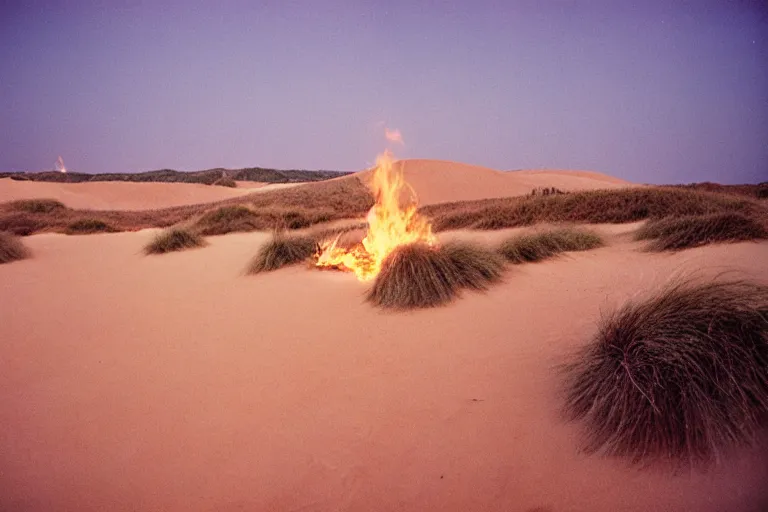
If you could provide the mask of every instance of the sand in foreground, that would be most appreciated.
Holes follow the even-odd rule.
[[[650,255],[618,234],[610,247],[510,270],[506,282],[484,295],[469,292],[450,307],[405,314],[380,313],[362,302],[364,288],[349,275],[293,268],[262,276],[243,277],[240,273],[266,235],[255,233],[212,238],[208,248],[156,257],[141,256],[140,249],[154,231],[81,237],[47,234],[26,238],[35,258],[0,267],[0,297],[2,304],[0,378],[0,509],[19,511],[161,510],[166,511],[303,510],[454,511],[756,511],[767,502],[765,452],[742,453],[709,472],[676,475],[630,469],[618,461],[579,455],[575,427],[559,421],[555,366],[567,352],[588,340],[599,313],[662,283],[683,269],[738,270],[755,276],[755,262],[768,260],[768,243],[715,246],[669,255]],[[506,233],[471,233],[472,238],[497,239]],[[616,226],[610,232],[625,233],[632,226]],[[767,283],[765,268],[756,278]]]

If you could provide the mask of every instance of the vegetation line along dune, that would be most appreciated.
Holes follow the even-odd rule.
[[[357,176],[350,176],[328,181],[250,194],[211,203],[141,211],[94,211],[69,209],[58,201],[47,199],[14,201],[0,204],[0,229],[19,235],[28,235],[39,232],[68,232],[70,224],[84,217],[100,220],[117,231],[167,227],[184,222],[198,223],[194,230],[203,235],[222,234],[234,231],[270,230],[281,227],[299,229],[339,219],[363,217],[373,204],[371,193]],[[762,203],[748,198],[675,187],[648,187],[585,191],[559,194],[524,196],[435,204],[422,207],[419,212],[430,219],[435,231],[455,229],[499,229],[536,224],[542,222],[621,223],[672,216],[737,213],[751,217],[765,218],[768,208]]]
[[[629,223],[651,218],[659,218],[668,216],[695,215],[736,212],[748,215],[766,215],[766,207],[751,199],[670,187],[650,187],[609,190],[598,190],[549,195],[537,195],[441,204],[426,206],[420,210],[432,220],[435,230],[440,231],[456,229],[499,229],[523,226],[546,222],[603,223]]]
[[[199,222],[195,229],[201,234],[222,234],[234,231],[272,230],[276,227],[285,226],[294,229],[332,220],[361,217],[369,210],[373,202],[370,192],[355,176],[244,195],[219,202],[142,211],[96,211],[71,209],[56,201],[46,200],[32,200],[14,201],[0,204],[0,230],[24,236],[40,232],[69,232],[69,225],[83,218],[98,219],[117,231],[131,231],[148,228],[164,228],[184,222]]]
[[[134,173],[104,173],[92,174],[73,172],[37,172],[33,173],[15,172],[0,172],[0,178],[9,178],[21,181],[31,181],[73,183],[112,181],[127,182],[154,182],[214,184],[218,181],[225,180],[252,181],[266,183],[280,183],[322,181],[343,176],[350,173],[333,171],[281,170],[266,168],[254,167],[239,169],[224,169],[220,168],[188,172],[169,169]]]

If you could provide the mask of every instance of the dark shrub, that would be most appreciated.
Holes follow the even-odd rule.
[[[204,246],[205,242],[202,237],[185,229],[179,228],[171,228],[156,235],[154,239],[143,249],[146,254],[158,254],[195,248]]]
[[[8,263],[14,261],[24,259],[29,257],[30,253],[24,246],[18,238],[8,233],[0,232],[0,264]]]
[[[710,462],[732,447],[753,442],[758,431],[765,423],[768,406],[768,287],[739,281],[698,283],[688,281],[674,284],[647,299],[633,301],[601,321],[594,339],[565,368],[565,411],[569,419],[585,422],[585,451],[625,457],[636,463],[648,463],[660,459],[676,463]]]

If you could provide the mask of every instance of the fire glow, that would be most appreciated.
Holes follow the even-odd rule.
[[[360,244],[350,248],[340,247],[339,238],[321,244],[316,256],[317,267],[335,268],[353,272],[360,281],[368,281],[374,279],[378,274],[386,257],[399,246],[420,242],[431,246],[437,243],[429,222],[417,212],[418,204],[414,193],[403,177],[402,166],[394,164],[391,152],[387,151],[378,157],[370,184],[376,202],[367,215],[368,230],[365,237]],[[402,198],[406,193],[410,193],[410,198],[405,206],[401,204]]]
[[[64,164],[63,157],[59,156],[55,164],[55,170],[58,172],[62,173],[66,173],[67,171],[66,167]]]

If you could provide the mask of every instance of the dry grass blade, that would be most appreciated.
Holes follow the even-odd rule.
[[[316,242],[315,238],[307,236],[292,236],[286,235],[280,232],[275,232],[271,240],[261,247],[259,251],[248,267],[247,274],[254,274],[276,270],[283,267],[299,263],[308,259],[316,252]]]
[[[602,321],[592,342],[564,367],[565,389],[565,411],[569,419],[583,421],[585,428],[585,451],[623,457],[640,464],[662,461],[685,465],[711,462],[735,446],[752,443],[757,433],[765,424],[768,411],[768,287],[741,281],[718,281],[707,283],[677,282],[645,300],[630,303]]]
[[[716,243],[755,240],[768,238],[768,233],[761,223],[747,216],[736,213],[720,213],[700,216],[671,217],[658,220],[650,221],[640,228],[635,235],[636,240],[652,240],[648,248],[654,251],[678,250]]]
[[[202,237],[185,229],[179,228],[172,228],[157,234],[151,242],[145,246],[144,250],[145,254],[159,254],[201,247],[206,244]]]
[[[30,257],[30,253],[17,237],[8,233],[0,232],[0,264],[8,263]]]

